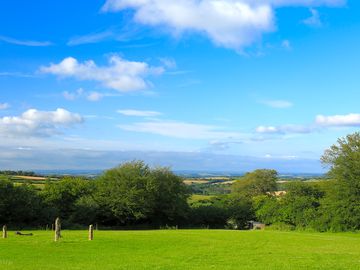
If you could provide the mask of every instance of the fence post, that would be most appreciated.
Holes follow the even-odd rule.
[[[55,242],[56,242],[60,239],[61,235],[61,225],[60,218],[57,218],[55,221]]]
[[[3,235],[2,233],[2,237],[5,239],[8,238],[7,230],[7,226],[5,224],[2,229]]]
[[[94,230],[93,225],[90,225],[89,228],[89,235],[88,236],[90,241],[92,241],[94,237]]]

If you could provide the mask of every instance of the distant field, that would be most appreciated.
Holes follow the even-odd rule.
[[[87,231],[64,231],[62,241],[55,244],[52,240],[52,232],[35,231],[33,237],[16,237],[12,231],[9,239],[0,239],[0,270],[42,270],[63,269],[68,270],[83,269],[87,270],[144,269],[182,269],[277,269],[325,269],[329,270],[344,269],[360,269],[360,234],[332,234],[261,231],[191,230],[166,230],[160,231],[95,231],[95,241],[87,241]]]
[[[205,200],[208,200],[214,197],[215,196],[207,195],[203,195],[193,194],[188,200],[189,203],[192,203]]]

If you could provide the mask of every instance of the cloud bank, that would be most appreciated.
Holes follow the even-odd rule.
[[[257,133],[266,134],[304,134],[313,132],[318,131],[325,128],[338,127],[360,127],[360,114],[351,113],[346,115],[335,115],[331,116],[317,115],[313,124],[305,125],[294,125],[272,126],[259,126],[255,129]]]
[[[202,34],[206,36],[215,44],[222,47],[238,50],[240,50],[262,38],[262,34],[275,31],[275,9],[280,7],[293,6],[311,7],[324,6],[330,7],[343,5],[346,1],[344,0],[238,0],[179,0],[175,1],[161,0],[107,0],[102,9],[103,12],[115,12],[130,9],[134,11],[134,21],[140,24],[151,26],[153,27],[158,26],[168,28],[169,32],[176,35],[180,35],[185,32],[194,32]]]
[[[120,128],[126,131],[131,131],[135,132],[148,133],[168,137],[184,139],[226,139],[240,136],[240,134],[235,132],[229,132],[221,130],[219,127],[208,125],[189,123],[185,122],[173,121],[161,121],[157,121],[139,122],[127,125],[119,125]]]

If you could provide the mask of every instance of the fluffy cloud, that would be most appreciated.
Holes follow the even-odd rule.
[[[120,114],[127,116],[147,117],[154,117],[162,115],[162,113],[154,111],[135,110],[131,109],[127,109],[125,110],[118,110],[117,112]]]
[[[76,124],[83,122],[83,118],[78,114],[72,113],[64,109],[60,108],[54,111],[41,111],[34,109],[30,109],[26,111],[20,116],[9,116],[0,118],[0,136],[5,137],[44,137],[53,135],[59,133],[61,128],[65,128],[70,126]]]
[[[217,45],[238,50],[260,39],[263,33],[272,32],[275,28],[275,14],[274,10],[279,7],[288,6],[305,6],[309,7],[320,6],[336,6],[344,4],[346,0],[236,0],[179,0],[175,1],[161,0],[107,0],[102,9],[105,12],[113,11],[114,12],[129,9],[135,10],[134,20],[141,24],[153,26],[165,26],[169,28],[172,33],[180,34],[186,31],[191,31],[201,33],[207,36]]]
[[[330,116],[318,115],[316,118],[316,124],[321,125],[319,126],[336,127],[356,127],[360,126],[360,114],[350,114],[346,115],[338,115]]]
[[[169,137],[184,139],[226,139],[240,136],[239,134],[234,132],[221,131],[219,127],[207,125],[189,123],[185,122],[171,121],[150,121],[148,122],[142,122],[136,123],[129,125],[120,125],[119,127],[124,130],[138,132],[154,134]]]
[[[94,81],[100,82],[104,87],[122,92],[128,92],[132,91],[143,90],[149,87],[149,83],[144,79],[150,75],[158,75],[164,73],[164,68],[160,67],[152,67],[144,62],[135,62],[126,60],[115,55],[110,58],[107,66],[97,66],[93,60],[89,60],[84,62],[80,62],[76,59],[72,57],[66,58],[57,64],[52,64],[40,68],[40,72],[56,75],[60,77],[75,78],[79,80]]]

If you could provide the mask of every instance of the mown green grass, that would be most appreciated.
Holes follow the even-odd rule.
[[[360,235],[348,233],[344,234],[331,234],[264,231],[190,230],[165,230],[161,231],[96,231],[94,241],[87,241],[87,231],[63,231],[63,239],[57,243],[53,242],[53,232],[35,231],[33,237],[16,236],[11,231],[8,239],[0,239],[0,270],[7,270],[19,269],[26,270],[79,269],[83,270],[132,269],[244,269],[326,269],[330,270],[343,269],[360,269]]]

